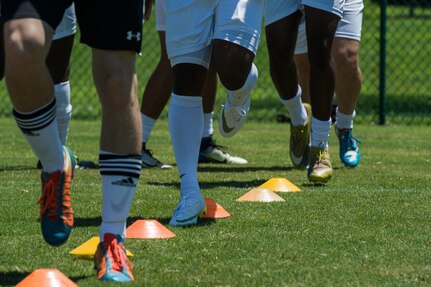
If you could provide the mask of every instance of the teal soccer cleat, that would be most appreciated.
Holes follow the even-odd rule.
[[[362,143],[359,139],[353,136],[352,129],[339,129],[335,126],[335,132],[338,137],[339,141],[339,155],[341,160],[345,166],[350,167],[355,167],[359,164],[360,160],[360,152],[357,143]]]

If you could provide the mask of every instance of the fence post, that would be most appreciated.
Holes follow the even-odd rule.
[[[381,0],[380,27],[380,54],[379,77],[379,124],[384,125],[386,121],[386,39],[387,41],[386,34],[386,23],[387,17],[386,13],[387,7],[387,0]]]

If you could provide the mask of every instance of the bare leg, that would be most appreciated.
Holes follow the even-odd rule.
[[[294,56],[294,60],[297,68],[299,86],[300,84],[302,91],[302,101],[305,103],[310,103],[309,84],[310,65],[309,63],[308,54],[306,53],[304,54],[299,54]]]

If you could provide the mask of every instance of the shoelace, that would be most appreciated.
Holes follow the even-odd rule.
[[[107,251],[106,250],[107,257],[111,257],[112,261],[112,269],[119,272],[122,272],[123,267],[128,265],[130,269],[133,267],[129,261],[128,260],[123,251],[124,250],[122,245],[118,243],[117,239],[114,239],[109,242],[105,242],[103,243],[104,247]],[[110,254],[111,256],[108,255]]]
[[[351,129],[342,129],[342,133],[341,137],[343,142],[347,148],[347,151],[354,150],[355,150],[357,146],[356,142],[361,143],[363,142],[359,139],[353,136],[352,131]]]
[[[58,215],[57,212],[56,188],[55,182],[51,177],[49,181],[44,184],[44,189],[40,198],[37,203],[42,204],[40,212],[40,219],[44,215],[47,210],[49,211],[48,218],[51,220],[56,220]]]
[[[234,106],[230,106],[227,112],[230,116],[230,118],[234,120],[235,122],[239,122],[242,118],[246,116],[246,111],[242,107]]]

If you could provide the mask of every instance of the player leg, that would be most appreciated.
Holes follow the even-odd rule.
[[[202,92],[211,55],[212,17],[204,17],[214,9],[214,4],[207,1],[194,0],[187,4],[180,1],[168,1],[167,6],[167,23],[166,36],[167,50],[173,70],[173,92],[169,108],[168,119],[170,132],[176,160],[180,176],[180,199],[169,224],[175,226],[182,226],[196,224],[198,218],[205,209],[205,202],[201,193],[197,177],[197,168],[200,144],[203,131],[203,121]],[[193,17],[185,17],[185,15],[193,15]]]
[[[263,8],[263,1],[250,1],[240,0],[238,1],[224,1],[220,2],[217,8],[215,21],[213,50],[214,64],[221,82],[227,90],[227,96],[225,104],[221,111],[219,121],[219,130],[222,136],[226,137],[230,137],[236,134],[245,122],[250,106],[251,92],[256,84],[258,76],[258,72],[256,67],[253,63],[260,38],[260,34]]]
[[[328,144],[331,122],[331,110],[332,100],[335,88],[335,80],[334,69],[331,57],[331,52],[332,44],[336,28],[341,16],[336,13],[342,9],[342,4],[339,0],[320,2],[311,0],[305,1],[306,29],[307,33],[308,51],[310,63],[310,96],[312,107],[311,148],[308,172],[308,177],[311,182],[318,183],[326,183],[332,176],[332,166],[328,149]]]
[[[213,112],[217,88],[217,74],[213,63],[210,64],[203,90],[203,101],[204,121],[204,125],[199,154],[199,163],[211,163],[234,164],[245,164],[249,162],[245,159],[237,156],[233,156],[226,152],[224,146],[217,145],[213,137],[214,130],[213,127]]]
[[[362,75],[359,65],[359,55],[362,20],[362,16],[363,4],[362,0],[347,0],[345,4],[343,16],[342,20],[339,22],[333,45],[332,54],[335,62],[336,84],[335,88],[338,105],[336,112],[336,117],[335,130],[339,140],[339,155],[342,162],[349,167],[356,167],[360,161],[360,152],[357,143],[359,140],[353,136],[353,120],[355,116],[355,110],[361,89]]]
[[[69,150],[63,147],[59,139],[55,113],[56,107],[56,101],[53,94],[53,83],[45,63],[54,29],[60,21],[65,9],[64,3],[57,2],[53,5],[43,1],[9,1],[2,3],[2,17],[5,22],[4,30],[5,42],[5,71],[6,83],[13,107],[13,113],[17,123],[36,156],[43,163],[42,180],[42,195],[39,201],[41,205],[41,228],[45,241],[52,245],[61,245],[68,239],[73,223],[73,212],[70,202],[70,182],[73,175],[74,159]]]
[[[294,167],[298,169],[304,169],[308,163],[311,116],[311,110],[309,105],[302,102],[302,89],[298,84],[297,71],[293,56],[298,32],[298,26],[300,22],[302,14],[299,10],[299,3],[284,1],[274,1],[266,3],[265,17],[268,53],[269,51],[271,77],[278,92],[281,101],[287,110],[289,114],[291,122],[290,137],[290,157]]]
[[[95,255],[95,267],[97,271],[99,280],[122,282],[134,281],[134,277],[131,272],[132,266],[128,261],[124,247],[126,223],[140,174],[141,168],[141,120],[137,95],[137,80],[135,68],[136,54],[140,52],[142,35],[143,2],[138,0],[125,2],[120,5],[115,1],[83,1],[75,1],[76,14],[81,30],[81,42],[92,48],[93,76],[95,84],[102,106],[102,122],[99,157],[100,172],[102,179],[102,223],[100,227],[100,236],[101,240]],[[120,21],[111,21],[118,18]],[[96,13],[99,17],[95,18]]]
[[[143,94],[141,107],[142,129],[142,163],[144,168],[155,167],[163,169],[169,169],[173,166],[161,162],[153,156],[152,151],[146,148],[147,143],[150,138],[150,135],[156,122],[167,103],[170,97],[172,90],[172,69],[167,55],[165,38],[166,36],[166,0],[156,0],[156,29],[158,33],[161,53],[159,61],[155,69],[149,79],[147,83]]]

